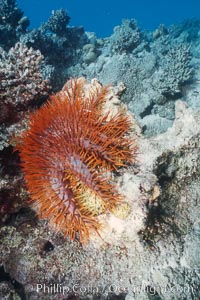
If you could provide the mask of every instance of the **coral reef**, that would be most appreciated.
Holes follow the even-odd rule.
[[[153,32],[141,31],[134,20],[126,20],[114,30],[114,34],[106,38],[97,38],[94,32],[85,32],[82,27],[70,27],[68,13],[62,10],[53,11],[48,21],[38,28],[28,30],[29,20],[18,7],[15,0],[0,0],[0,45],[6,52],[1,51],[0,116],[1,123],[0,136],[0,298],[5,299],[53,300],[70,299],[132,300],[147,299],[199,299],[199,231],[199,179],[200,160],[199,156],[200,140],[200,103],[199,99],[200,91],[200,21],[193,19],[167,27],[163,23]],[[52,83],[54,92],[60,91],[67,78],[84,76],[89,80],[96,78],[104,85],[112,84],[118,87],[108,87],[110,93],[103,109],[103,117],[109,111],[116,115],[122,106],[118,98],[119,94],[122,100],[134,114],[141,130],[136,125],[129,112],[125,112],[133,122],[134,132],[129,132],[130,139],[135,139],[137,131],[137,143],[138,147],[137,160],[134,166],[120,167],[108,172],[111,179],[106,185],[114,185],[113,191],[125,199],[106,213],[101,197],[96,197],[95,208],[99,215],[88,216],[102,224],[100,236],[91,233],[88,245],[82,245],[76,237],[72,242],[50,228],[45,220],[38,219],[28,202],[29,198],[20,168],[18,152],[13,150],[13,146],[20,140],[14,135],[19,135],[26,129],[29,111],[38,108],[46,99],[45,90],[35,96],[31,95],[34,88],[30,83],[32,74],[22,66],[26,64],[31,70],[34,57],[39,62],[35,72],[39,76],[34,78],[40,85],[46,78]],[[24,54],[30,53],[32,58],[25,63],[24,55],[19,56],[23,63],[14,58],[21,71],[16,70],[15,63],[8,56],[10,47],[12,52],[17,52],[20,48]],[[91,193],[86,189],[79,194],[89,212],[94,211],[94,203],[91,199]],[[53,186],[61,197],[65,188],[54,181]],[[28,100],[23,99],[23,91],[21,88],[18,96],[17,89],[21,81]],[[72,165],[80,168],[80,160],[73,159]],[[87,174],[85,165],[81,166],[82,175]],[[15,50],[15,44],[20,41],[23,45]],[[45,58],[40,61],[38,50]],[[107,170],[99,168],[105,174]],[[46,96],[50,92],[47,87]],[[29,76],[24,79],[23,74]]]
[[[39,217],[49,219],[50,224],[60,231],[74,239],[77,231],[82,242],[87,239],[92,229],[97,231],[100,227],[98,221],[94,216],[110,211],[118,205],[122,198],[114,186],[110,172],[117,171],[120,167],[124,167],[129,163],[133,163],[136,152],[135,142],[130,138],[131,122],[128,116],[119,111],[116,115],[109,113],[103,114],[103,110],[110,93],[108,87],[104,88],[95,82],[88,88],[84,78],[68,81],[61,91],[55,95],[35,113],[30,116],[30,128],[23,134],[18,147],[26,182],[33,206],[36,210]]]
[[[121,26],[116,26],[114,29],[114,34],[110,37],[111,43],[111,48],[113,52],[119,53],[126,52],[128,53],[138,46],[141,41],[141,34],[136,22],[133,18],[132,20],[124,19]]]
[[[191,54],[195,53],[195,57],[198,57],[198,44],[199,20],[187,20],[180,24],[172,26],[168,29],[162,24],[152,33],[146,31],[142,33],[135,20],[124,20],[121,26],[116,27],[113,35],[104,39],[97,39],[94,33],[86,33],[82,27],[69,27],[69,17],[66,11],[62,10],[58,10],[53,12],[48,21],[37,29],[20,31],[16,38],[26,45],[40,51],[45,58],[45,64],[43,65],[42,72],[50,81],[54,91],[60,90],[67,78],[78,76],[86,76],[88,79],[97,78],[104,84],[118,84],[123,76],[123,81],[127,88],[121,99],[129,105],[129,109],[134,113],[138,121],[141,125],[146,136],[155,135],[164,131],[171,126],[174,119],[175,106],[173,101],[181,98],[189,102],[191,98],[186,96],[187,88],[192,84],[198,64],[191,60]],[[26,24],[26,17],[22,16],[18,23]],[[17,42],[9,33],[9,40],[13,43]],[[6,40],[6,34],[2,39],[2,41]],[[10,5],[10,15],[13,10]],[[17,6],[13,4],[16,10],[18,10]]]
[[[1,149],[0,154],[0,224],[4,224],[11,215],[16,212],[23,207],[27,206],[26,205],[27,194],[25,188],[22,175],[19,166],[19,157],[17,153],[13,151],[13,147],[8,143],[4,149]]]
[[[19,157],[13,151],[12,145],[15,145],[17,138],[26,127],[27,123],[28,112],[43,102],[50,92],[50,87],[47,80],[44,80],[40,72],[40,65],[43,58],[40,53],[19,43],[18,43],[7,52],[0,48],[0,159],[0,211],[1,223],[5,223],[9,219],[11,215],[17,212],[26,205],[27,194],[26,194],[22,175],[19,171]]]
[[[63,36],[66,34],[67,30],[67,28],[66,28],[70,20],[70,18],[65,10],[61,9],[52,12],[52,15],[44,26],[49,30],[54,33],[58,35],[59,36]]]
[[[15,0],[1,0],[0,3],[0,46],[7,50],[11,47],[19,40],[19,36],[24,33],[26,32],[26,30],[30,23],[28,18],[24,16],[23,17],[23,12],[18,7]]]
[[[88,43],[89,44],[85,44],[83,48],[83,61],[87,64],[89,64],[95,61],[98,55],[98,53],[94,44]]]
[[[19,43],[17,43],[14,47],[10,49],[8,53],[1,48],[0,49],[0,100],[1,112],[3,111],[0,122],[6,122],[9,117],[9,113],[14,114],[17,112],[27,110],[29,105],[34,102],[40,101],[49,95],[50,88],[47,81],[48,80],[44,80],[40,72],[40,65],[43,58],[40,52],[36,51],[31,48],[29,49],[25,46]]]
[[[0,128],[2,137],[0,141],[0,149],[2,149],[9,144],[8,142],[13,134],[20,135],[20,131],[24,130],[27,117],[27,111],[40,104],[47,98],[51,89],[48,80],[44,80],[40,71],[40,66],[43,58],[40,52],[36,51],[31,48],[29,49],[25,46],[19,43],[18,43],[7,52],[0,48]]]
[[[191,58],[191,54],[188,46],[183,45],[185,44],[181,44],[174,48],[170,49],[167,54],[166,57],[166,61],[164,69],[160,79],[160,84],[157,89],[160,89],[161,93],[168,98],[172,97],[176,99],[180,97],[183,84],[190,80],[192,76],[192,68],[190,64]]]
[[[199,21],[188,21],[179,25],[175,25],[168,29],[161,25],[155,32],[141,32],[137,29],[140,39],[137,45],[129,50],[112,51],[115,34],[105,39],[97,39],[89,48],[92,54],[88,64],[81,63],[81,59],[77,64],[73,65],[66,70],[67,76],[72,76],[83,75],[89,78],[97,78],[104,84],[112,83],[117,84],[122,81],[127,87],[121,98],[128,106],[133,113],[140,124],[145,135],[150,136],[156,135],[165,131],[172,126],[175,115],[175,100],[181,99],[191,103],[191,97],[189,97],[190,86],[196,86],[195,89],[200,90],[197,83],[199,79],[195,77],[198,72],[199,65],[198,44],[198,27],[200,30]],[[123,48],[126,43],[120,43],[120,40],[115,39]],[[192,104],[198,106],[198,101],[192,101]],[[82,52],[83,61],[86,56],[83,50]],[[126,32],[131,32],[129,27]],[[99,55],[94,55],[96,50]],[[132,21],[127,21],[126,25]],[[122,26],[125,31],[126,26]]]
[[[8,139],[9,133],[6,127],[2,125],[1,127],[0,134],[0,151],[4,149],[4,148],[9,146]]]
[[[166,35],[169,33],[167,28],[166,28],[164,24],[160,24],[160,25],[153,33],[153,38],[156,39]]]
[[[78,49],[81,49],[84,44],[87,43],[87,37],[84,31],[83,27],[71,27],[67,26],[70,19],[66,11],[62,10],[52,11],[52,14],[48,20],[43,24],[39,28],[31,30],[20,36],[20,42],[27,46],[40,51],[45,58],[47,63],[57,68],[61,67],[61,66],[66,68],[69,63],[71,64],[76,58]]]
[[[14,27],[18,25],[19,20],[22,18],[23,14],[23,12],[17,7],[16,2],[15,0],[1,0],[0,3],[0,8],[1,6],[0,12],[0,16],[1,24],[9,24]]]
[[[76,60],[79,56],[79,52],[83,45],[88,42],[87,37],[84,31],[83,27],[68,27],[68,25],[70,18],[65,10],[62,9],[54,11],[47,22],[43,23],[40,27],[29,30],[28,29],[30,23],[29,20],[18,7],[15,0],[1,0],[0,5],[0,46],[7,51],[18,42],[20,42],[29,48],[31,47],[36,50],[39,50],[45,58],[46,62],[49,66],[49,69],[56,68],[56,72],[62,74],[63,70],[63,63],[66,68],[66,65]],[[55,89],[60,89],[66,80],[65,74],[59,82],[57,75],[54,78],[55,72],[51,72],[51,83],[53,83]]]

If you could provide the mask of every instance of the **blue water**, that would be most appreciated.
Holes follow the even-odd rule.
[[[20,7],[29,18],[31,22],[31,27],[38,27],[41,23],[46,21],[51,14],[52,10],[63,8],[67,10],[71,18],[70,25],[73,26],[84,26],[85,30],[88,31],[96,32],[98,37],[102,37],[109,36],[113,31],[113,27],[120,24],[123,18],[135,18],[138,22],[139,27],[142,29],[152,30],[158,27],[161,23],[167,26],[176,23],[178,23],[188,18],[194,18],[192,17],[200,18],[200,0],[151,0],[143,0],[139,1],[129,0],[100,0],[98,1],[86,0],[17,0]]]

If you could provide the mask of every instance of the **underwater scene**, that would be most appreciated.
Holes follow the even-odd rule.
[[[163,1],[122,1],[34,0],[0,0],[0,300],[189,300],[200,300],[200,43],[200,2],[196,0],[186,1],[175,0]]]

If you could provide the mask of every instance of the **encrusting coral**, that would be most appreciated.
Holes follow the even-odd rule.
[[[40,218],[47,218],[50,224],[73,240],[78,231],[81,243],[89,238],[90,230],[99,232],[100,226],[97,216],[108,211],[114,210],[119,204],[123,198],[117,190],[113,181],[113,172],[134,162],[137,149],[136,143],[129,135],[132,123],[129,115],[125,114],[123,110],[113,115],[109,111],[105,113],[105,106],[110,87],[92,87],[87,95],[85,89],[86,81],[82,78],[68,81],[60,92],[51,96],[49,101],[38,110],[31,114],[29,128],[22,136],[17,148],[20,153],[21,162],[27,187],[30,195],[30,200]]]

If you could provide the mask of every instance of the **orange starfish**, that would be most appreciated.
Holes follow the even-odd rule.
[[[96,218],[97,215],[110,210],[118,204],[123,198],[116,189],[112,181],[112,171],[117,170],[121,167],[133,162],[134,152],[136,148],[129,135],[131,124],[129,117],[123,113],[118,113],[114,116],[103,112],[104,105],[109,91],[109,87],[102,87],[86,97],[84,91],[84,83],[77,78],[68,82],[61,91],[50,97],[50,100],[34,113],[30,115],[30,127],[23,135],[18,148],[20,152],[21,162],[27,187],[30,194],[30,200],[40,218],[47,218],[51,224],[73,240],[78,231],[81,243],[88,239],[90,230],[99,231],[100,225]]]

